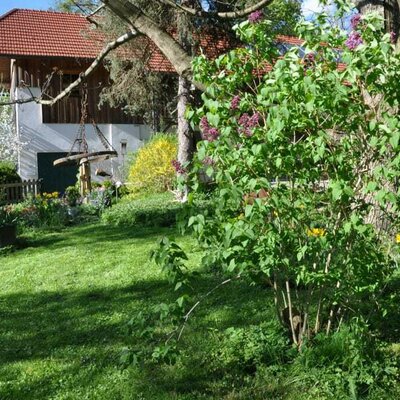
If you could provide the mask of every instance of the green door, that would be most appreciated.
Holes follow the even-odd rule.
[[[67,186],[76,185],[78,170],[78,165],[64,166],[53,166],[53,162],[57,159],[62,158],[67,156],[67,153],[58,153],[37,153],[38,171],[38,175],[39,179],[42,179],[41,192],[56,192],[64,193]]]

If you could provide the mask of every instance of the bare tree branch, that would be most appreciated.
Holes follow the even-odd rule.
[[[88,15],[87,14],[86,18],[89,18],[95,15],[103,9],[105,8],[105,5],[103,5],[105,4],[101,5],[98,7]]]
[[[261,0],[256,4],[240,10],[228,12],[217,12],[212,14],[223,19],[231,19],[243,17],[248,15],[255,11],[256,11],[272,3],[274,0]],[[176,3],[172,0],[157,0],[165,4],[185,12],[194,16],[203,17],[209,16],[211,14],[200,9],[197,9],[181,5]]]
[[[241,275],[240,274],[236,276],[225,280],[214,287],[199,299],[190,309],[183,318],[184,320],[180,329],[177,340],[179,341],[185,328],[190,316],[193,312],[202,302],[203,301],[215,291],[221,287],[229,283],[235,279],[240,279]]]
[[[13,104],[23,104],[33,102],[44,105],[53,105],[58,101],[62,99],[72,92],[72,90],[80,85],[82,81],[86,79],[100,64],[109,53],[133,38],[138,36],[139,34],[136,30],[131,30],[118,38],[114,41],[107,44],[107,45],[101,52],[98,56],[86,70],[80,74],[79,78],[73,82],[64,90],[54,98],[50,100],[44,100],[43,97],[45,93],[43,90],[42,94],[38,97],[33,96],[23,99],[17,99],[13,101],[9,102],[0,102],[0,106],[8,105]]]

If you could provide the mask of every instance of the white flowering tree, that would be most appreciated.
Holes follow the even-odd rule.
[[[17,135],[14,123],[13,118],[12,106],[0,106],[0,161],[7,161],[15,163],[17,162],[17,158],[18,152],[22,145]]]

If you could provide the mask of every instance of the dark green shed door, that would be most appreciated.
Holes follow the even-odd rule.
[[[78,165],[66,166],[53,166],[53,161],[60,158],[66,157],[68,153],[62,152],[58,153],[37,153],[38,171],[38,175],[39,179],[42,179],[42,183],[41,188],[42,192],[55,192],[55,191],[63,193],[68,186],[75,185],[77,179],[78,169]]]

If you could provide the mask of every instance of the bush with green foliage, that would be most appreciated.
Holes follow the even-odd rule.
[[[237,279],[269,282],[274,296],[265,296],[266,308],[275,308],[281,330],[275,330],[266,324],[255,327],[235,327],[225,332],[213,359],[216,371],[222,375],[233,366],[239,366],[231,376],[231,384],[242,370],[247,370],[261,380],[251,389],[255,394],[238,398],[350,398],[391,399],[398,388],[398,360],[391,360],[387,343],[377,341],[378,333],[368,325],[391,309],[383,295],[388,282],[398,270],[400,232],[398,182],[400,178],[400,118],[397,111],[399,100],[400,56],[382,29],[382,22],[376,14],[352,19],[354,31],[350,34],[331,25],[325,15],[320,15],[315,22],[304,22],[298,26],[298,34],[305,41],[303,50],[294,46],[283,55],[278,52],[274,38],[266,35],[268,22],[258,13],[235,28],[246,45],[211,62],[203,58],[196,59],[194,68],[196,81],[203,82],[207,88],[202,97],[203,107],[187,112],[194,126],[200,126],[204,140],[199,143],[193,169],[181,182],[190,186],[189,203],[196,203],[203,195],[204,172],[213,180],[214,190],[210,194],[214,212],[191,215],[188,221],[205,253],[205,262],[218,270],[223,281],[195,301],[192,296],[196,281],[189,278],[185,252],[175,243],[164,238],[152,256],[172,282],[179,297],[174,303],[161,305],[160,320],[179,324],[161,345],[159,339],[154,353],[154,328],[149,327],[150,318],[141,318],[134,334],[144,337],[151,332],[147,347],[141,344],[138,356],[176,362],[176,346],[194,310],[222,286]],[[282,379],[290,383],[279,388],[265,388]],[[347,5],[339,4],[339,15],[348,10]],[[248,374],[243,380],[252,381]],[[276,353],[269,352],[270,344]]]
[[[137,199],[133,199],[128,197],[123,199],[118,203],[109,209],[105,210],[102,215],[102,220],[107,223],[118,226],[155,227],[159,226],[162,227],[171,226],[175,224],[177,215],[182,208],[182,204],[176,202],[170,193],[164,193],[166,194],[151,195]]]
[[[289,340],[282,328],[274,321],[257,325],[252,325],[241,328],[236,328],[232,327],[225,330],[220,336],[219,345],[211,357],[214,363],[225,369],[253,372],[261,365],[273,365],[282,364],[291,358],[290,353]]]
[[[16,217],[18,225],[21,229],[28,228],[63,228],[69,221],[67,204],[59,197],[59,192],[54,192],[52,193],[45,193],[35,196],[29,196],[25,201],[11,206]]]
[[[8,205],[0,207],[0,228],[6,226],[15,225],[17,218],[17,216],[12,206]]]
[[[355,318],[361,323],[368,323],[373,312],[381,313],[380,294],[387,280],[397,268],[400,226],[398,181],[400,177],[400,118],[397,110],[399,102],[400,54],[382,29],[382,20],[375,14],[354,18],[352,34],[333,26],[323,13],[313,22],[305,21],[297,27],[298,35],[304,40],[303,49],[293,46],[282,57],[276,48],[274,38],[265,34],[268,23],[259,15],[235,27],[239,36],[248,46],[234,50],[210,63],[202,56],[195,63],[195,79],[204,83],[207,89],[203,96],[203,107],[189,112],[193,124],[199,125],[204,139],[199,145],[191,182],[193,197],[201,190],[201,175],[205,167],[215,186],[213,193],[215,212],[210,218],[200,214],[188,220],[207,252],[208,262],[221,266],[225,273],[252,276],[262,274],[272,282],[278,318],[289,330],[293,341],[299,348],[317,333],[339,330],[343,323]],[[340,4],[338,15],[350,9]],[[272,65],[271,72],[265,73],[265,65]]]
[[[79,189],[75,186],[70,186],[65,189],[65,193],[64,196],[68,205],[72,207],[76,206],[78,201],[81,197]]]
[[[17,170],[14,164],[10,162],[0,161],[0,184],[15,183],[21,182],[21,179],[17,172]]]
[[[131,165],[127,182],[129,189],[132,193],[147,193],[164,192],[173,188],[176,172],[171,162],[177,157],[177,140],[175,135],[169,134],[155,134],[150,141],[137,151]]]

